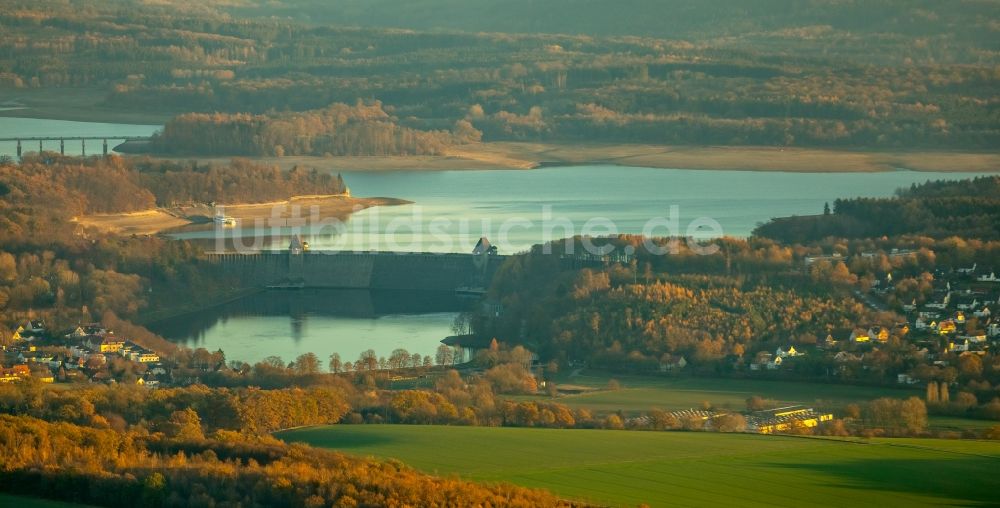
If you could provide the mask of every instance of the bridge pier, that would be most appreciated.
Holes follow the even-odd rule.
[[[86,140],[85,139],[81,139],[81,148],[82,156],[86,156],[86,146],[85,144]]]
[[[21,141],[22,140],[18,139],[16,149],[17,157],[20,159],[22,155],[22,148]]]
[[[43,141],[41,140],[39,140],[39,148],[38,152],[40,156],[41,155],[43,151]]]
[[[107,139],[104,139],[103,142],[103,155],[106,157],[108,154],[108,144]]]
[[[60,153],[61,155],[65,155],[64,143],[64,139],[60,139]]]

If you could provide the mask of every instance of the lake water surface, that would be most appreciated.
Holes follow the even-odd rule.
[[[817,214],[838,198],[891,196],[899,188],[935,179],[971,177],[975,173],[939,173],[904,171],[876,173],[804,173],[662,169],[596,165],[539,169],[494,171],[350,172],[342,173],[354,196],[394,196],[415,202],[411,205],[371,208],[355,214],[344,224],[334,223],[297,229],[283,228],[265,229],[266,234],[280,237],[299,232],[317,249],[446,252],[469,252],[481,236],[486,236],[504,253],[523,251],[532,245],[576,234],[645,233],[655,236],[748,236],[757,225],[774,217]],[[247,227],[221,231],[226,236],[245,236],[244,245],[255,245],[250,237],[261,230]],[[218,232],[210,230],[176,235],[181,238],[212,238]],[[286,248],[287,239],[272,242],[275,248]],[[261,238],[257,247],[270,248],[272,244]]]
[[[341,228],[328,224],[301,231],[316,249],[469,252],[480,236],[488,236],[503,254],[520,251],[545,240],[583,233],[600,234],[617,233],[690,234],[748,236],[757,224],[774,217],[822,213],[823,205],[838,198],[891,196],[897,189],[930,179],[965,178],[975,174],[898,171],[882,173],[810,173],[701,171],[592,165],[519,171],[344,172],[344,178],[355,196],[382,196],[409,199],[414,205],[370,208],[353,215]],[[326,359],[332,351],[340,353],[345,361],[354,361],[363,350],[373,348],[380,356],[388,356],[395,347],[432,356],[441,339],[450,334],[452,321],[462,306],[452,295],[374,294],[364,291],[307,290],[265,293],[152,326],[161,335],[189,346],[225,350],[229,359],[254,362],[273,355],[288,361],[307,351]],[[0,137],[25,136],[150,135],[161,127],[153,125],[123,125],[0,117]],[[214,230],[177,235],[182,238],[212,238]],[[0,154],[14,155],[15,143],[0,143]],[[240,228],[224,230],[231,237],[258,232]],[[67,153],[78,153],[79,143],[67,143]],[[288,234],[298,232],[285,228],[267,233]],[[99,153],[100,145],[88,146],[88,153]],[[274,245],[283,249],[287,240],[277,240]],[[649,220],[662,219],[651,230]],[[38,149],[27,144],[25,150]]]
[[[29,137],[88,136],[99,137],[108,136],[109,150],[121,142],[115,140],[112,136],[148,136],[161,129],[161,125],[143,125],[103,123],[8,117],[0,117],[0,138],[17,137]],[[82,147],[80,141],[65,141],[65,155],[80,155]],[[0,155],[16,156],[16,142],[0,142]],[[100,141],[88,141],[86,145],[87,155],[98,155],[102,153],[102,145]],[[23,153],[38,152],[38,141],[23,141],[22,146]],[[59,152],[59,141],[43,142],[43,150]]]
[[[307,352],[315,353],[325,363],[331,353],[338,352],[344,361],[355,362],[363,350],[373,349],[381,356],[388,357],[393,350],[398,348],[433,357],[442,339],[451,334],[451,326],[457,314],[469,304],[449,293],[405,292],[373,292],[358,290],[305,289],[293,291],[269,291],[209,309],[152,325],[151,330],[187,347],[203,347],[211,351],[222,349],[230,360],[257,362],[269,356],[280,356],[286,363]]]

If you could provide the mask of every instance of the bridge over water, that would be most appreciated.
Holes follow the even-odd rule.
[[[108,141],[148,141],[152,138],[148,136],[37,136],[25,136],[23,137],[10,137],[0,138],[0,142],[17,142],[16,153],[20,159],[23,150],[22,143],[37,141],[39,153],[43,152],[44,142],[48,141],[51,142],[58,141],[60,154],[65,155],[65,141],[81,141],[81,153],[86,156],[86,141],[102,141],[103,155],[108,155]]]

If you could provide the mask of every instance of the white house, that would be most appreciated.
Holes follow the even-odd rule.
[[[956,305],[957,309],[962,310],[973,310],[978,308],[979,304],[978,299],[973,298],[972,302],[964,303],[960,303]]]
[[[925,307],[930,308],[943,310],[946,309],[951,299],[951,293],[949,290],[945,295],[941,302],[932,302],[925,304]]]
[[[981,282],[1000,282],[1000,278],[996,276],[995,272],[992,272],[988,275],[983,275],[979,276],[977,280]]]
[[[958,268],[957,271],[962,274],[972,274],[976,271],[977,265],[975,262],[970,268]]]
[[[786,350],[780,347],[776,349],[775,355],[779,358],[784,358],[801,356],[804,354],[796,350],[793,345]]]

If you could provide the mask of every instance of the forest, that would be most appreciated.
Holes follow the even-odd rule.
[[[236,159],[225,165],[200,165],[195,162],[174,162],[144,158],[105,157],[73,158],[47,152],[39,156],[28,156],[21,164],[0,160],[0,308],[5,326],[27,319],[44,319],[54,327],[69,327],[81,322],[138,318],[140,311],[178,301],[210,301],[220,288],[230,287],[216,271],[202,269],[199,259],[202,250],[189,243],[174,241],[164,237],[126,237],[79,230],[72,218],[83,214],[141,211],[160,206],[198,202],[267,202],[301,194],[338,194],[347,190],[342,178],[304,168],[285,171]],[[148,334],[152,349],[173,349],[167,342]]]
[[[969,180],[931,182],[899,191],[897,196],[890,198],[856,198],[835,200],[832,213],[810,216],[778,218],[756,228],[753,234],[789,243],[809,243],[829,237],[850,238],[869,238],[883,236],[914,235],[943,238],[959,234],[965,239],[1000,240],[1000,176],[985,176]]]
[[[106,105],[125,111],[224,114],[227,134],[211,129],[237,153],[437,153],[446,134],[482,140],[593,141],[662,144],[806,146],[897,149],[897,148],[991,149],[999,144],[995,30],[986,20],[996,16],[994,3],[881,1],[819,5],[770,0],[755,7],[674,1],[691,26],[676,30],[637,25],[640,33],[625,35],[609,24],[606,30],[573,24],[574,16],[554,15],[564,6],[572,11],[601,9],[599,3],[569,6],[570,1],[505,5],[503,15],[483,17],[483,30],[512,30],[518,33],[430,31],[345,27],[341,23],[369,25],[386,9],[384,2],[359,14],[359,3],[343,0],[343,10],[324,11],[327,3],[171,1],[136,5],[124,1],[85,1],[70,9],[66,0],[14,1],[0,12],[0,86],[13,91],[29,88],[96,87],[107,91]],[[312,122],[333,104],[377,104],[392,119],[347,123],[330,139],[332,125]],[[614,9],[594,19],[662,20],[661,2],[633,1],[636,10]],[[427,0],[427,13],[449,8],[460,20],[484,5]],[[191,152],[206,152],[203,140],[176,133]],[[415,29],[431,28],[423,16],[403,16]],[[182,124],[209,125],[208,117],[181,117]],[[306,132],[306,140],[287,139],[285,132]],[[548,20],[543,27],[524,24],[529,19]],[[538,18],[520,16],[519,11],[539,11]],[[539,35],[538,30],[582,35]]]
[[[203,114],[191,113],[178,116],[167,122],[162,132],[153,137],[152,146],[154,151],[206,155],[309,155],[328,156],[377,155],[439,155],[449,145],[479,141],[482,135],[466,120],[457,120],[454,131],[424,131],[400,126],[383,109],[379,102],[369,105],[359,103],[353,107],[342,104],[334,104],[322,110],[264,115],[234,114]]]

